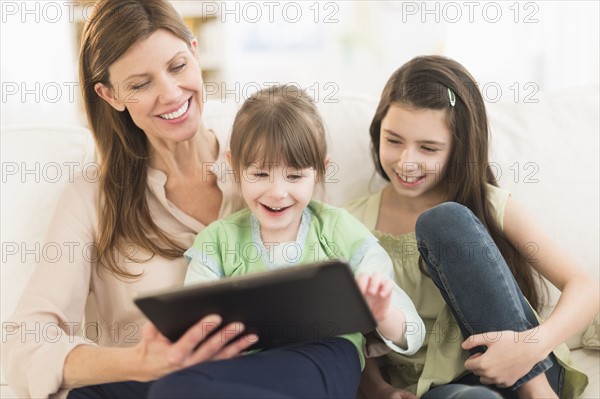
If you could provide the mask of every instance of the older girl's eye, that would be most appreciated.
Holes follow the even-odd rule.
[[[387,138],[386,141],[391,144],[400,144],[402,143],[398,140],[391,138]]]
[[[437,152],[438,150],[437,148],[429,147],[422,147],[424,151],[429,152]]]

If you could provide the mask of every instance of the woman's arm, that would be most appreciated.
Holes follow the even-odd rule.
[[[93,249],[97,207],[97,186],[79,177],[72,183],[68,183],[60,198],[49,227],[45,242],[73,249],[63,252],[61,259],[46,259],[42,256],[25,289],[14,314],[3,323],[5,331],[2,347],[3,372],[11,388],[21,397],[47,397],[62,388],[118,381],[125,379],[147,380],[165,373],[180,366],[203,360],[227,357],[239,352],[251,344],[244,341],[224,350],[225,341],[218,341],[219,334],[194,351],[194,347],[204,337],[202,332],[190,330],[188,338],[171,344],[151,327],[146,325],[143,338],[132,348],[100,348],[94,343],[82,336],[82,319],[96,265],[93,261],[95,254],[83,248]],[[227,337],[234,335],[229,331]]]
[[[150,381],[175,371],[204,361],[226,359],[238,355],[258,340],[254,335],[239,337],[244,330],[242,323],[233,323],[226,326],[221,333],[214,334],[198,346],[209,333],[220,327],[221,319],[216,315],[209,315],[192,327],[176,342],[172,343],[165,337],[149,322],[144,328],[141,341],[135,346],[128,348],[104,348],[84,345],[76,347],[68,355],[65,361],[63,379],[63,386],[72,388],[109,382],[126,381]]]
[[[10,329],[9,334],[5,334],[2,347],[2,358],[4,374],[11,388],[21,397],[45,397],[58,391],[62,384],[62,373],[64,361],[69,352],[80,345],[95,346],[82,336],[82,319],[86,302],[90,291],[92,251],[84,251],[84,248],[93,248],[93,238],[92,227],[95,216],[93,212],[96,192],[94,185],[86,182],[79,176],[71,183],[67,183],[59,199],[45,238],[45,243],[71,250],[63,251],[59,259],[51,259],[41,256],[25,288],[15,311],[4,324],[5,330]]]
[[[217,333],[204,340],[209,333],[222,327],[219,315],[209,315],[188,330],[178,341],[173,343],[159,332],[153,324],[149,322],[144,327],[140,342],[136,346],[128,348],[104,348],[80,346],[71,351],[65,362],[64,384],[70,388],[101,383],[132,380],[137,381],[150,381],[175,371],[204,361],[225,359],[238,355],[259,339],[254,335],[240,337],[244,330],[243,323],[230,323]],[[215,281],[222,277],[222,269],[215,259],[192,247],[186,254],[190,261],[184,285]],[[196,236],[195,243],[202,247],[201,242],[214,226],[205,229]]]

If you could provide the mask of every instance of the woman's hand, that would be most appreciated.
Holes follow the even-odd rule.
[[[548,356],[550,351],[544,348],[542,339],[538,335],[539,327],[521,332],[509,331],[489,332],[471,336],[462,343],[462,348],[468,350],[478,346],[486,346],[487,350],[483,353],[477,353],[469,357],[464,364],[465,368],[479,376],[482,384],[492,384],[502,388],[510,387],[515,384],[517,380],[526,374],[539,362]]]
[[[384,320],[388,316],[388,312],[390,308],[393,285],[392,281],[388,279],[384,279],[380,273],[376,272],[371,275],[361,274],[357,277],[357,284],[367,303],[375,319],[378,323]]]
[[[141,340],[134,349],[138,356],[141,374],[138,380],[145,381],[153,380],[180,369],[206,361],[227,359],[237,356],[258,340],[255,334],[243,335],[244,327],[242,323],[232,323],[220,329],[222,319],[216,315],[209,315],[190,328],[179,340],[173,343],[159,332],[153,324],[149,322],[144,326]],[[215,334],[207,338],[210,332],[218,330]]]

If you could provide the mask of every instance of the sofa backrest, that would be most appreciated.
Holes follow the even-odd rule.
[[[48,259],[64,259],[68,255],[69,247],[63,243],[44,242],[44,236],[57,201],[65,183],[73,178],[77,170],[82,170],[92,175],[98,172],[97,165],[94,161],[94,141],[86,128],[74,126],[58,126],[24,125],[4,128],[0,131],[1,155],[1,215],[2,259],[0,284],[1,288],[0,315],[3,322],[13,311],[21,291],[31,272],[41,257]]]
[[[599,90],[594,86],[538,97],[538,103],[507,103],[487,104],[492,130],[492,160],[497,169],[500,185],[510,190],[516,199],[525,205],[550,236],[566,249],[598,279],[598,254],[599,230],[598,222],[599,184],[598,168]],[[39,256],[54,257],[58,250],[69,250],[59,243],[44,243],[44,233],[63,185],[77,168],[87,169],[91,173],[95,172],[93,141],[88,131],[82,127],[24,126],[3,128],[0,135],[2,153],[1,222],[2,242],[1,291],[2,298],[0,315],[3,322],[13,310],[24,285]],[[342,205],[353,198],[373,192],[382,187],[384,181],[375,175],[370,153],[368,128],[377,103],[376,99],[344,95],[335,102],[318,102],[328,131],[331,167],[327,171],[326,200],[335,205]],[[241,104],[212,101],[206,104],[204,113],[206,124],[216,130],[230,130],[236,111]],[[572,347],[579,346],[580,336],[569,341]],[[553,291],[552,302],[556,300],[557,292]]]

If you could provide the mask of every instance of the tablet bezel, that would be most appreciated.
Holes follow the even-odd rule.
[[[375,329],[376,323],[365,300],[358,287],[349,265],[342,261],[335,260],[288,267],[281,269],[227,278],[211,282],[146,294],[134,299],[135,303],[161,333],[174,342],[197,321],[210,314],[218,314],[223,318],[222,327],[233,321],[245,323],[246,331],[258,334],[260,340],[251,348],[273,348],[301,342],[316,341],[343,334],[358,332],[365,333]],[[235,331],[220,330],[224,340],[228,340],[235,335]]]

